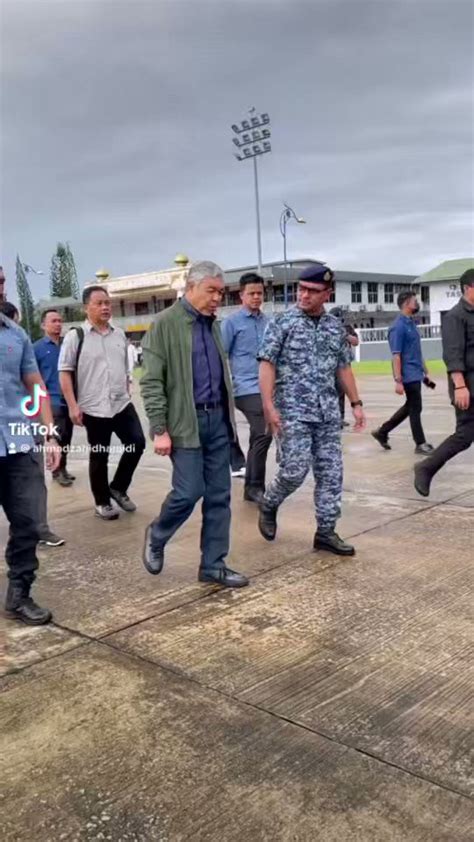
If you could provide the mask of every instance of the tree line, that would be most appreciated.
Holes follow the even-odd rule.
[[[80,305],[80,293],[75,262],[69,243],[58,242],[56,250],[51,259],[49,289],[51,298],[70,298],[77,301],[77,307],[72,303],[68,310],[68,320],[74,320],[79,317]],[[40,316],[31,291],[28,277],[33,268],[21,261],[20,256],[16,257],[16,286],[21,319],[20,323],[33,340],[41,337]]]

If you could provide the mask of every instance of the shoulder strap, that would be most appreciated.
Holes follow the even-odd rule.
[[[69,331],[76,331],[78,339],[78,343],[76,355],[76,365],[75,370],[72,374],[74,392],[77,400],[78,398],[78,369],[79,361],[83,345],[84,339],[84,331],[82,327],[72,327]]]

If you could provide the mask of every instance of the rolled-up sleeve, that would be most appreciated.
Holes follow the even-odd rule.
[[[282,349],[284,340],[284,334],[282,326],[281,317],[277,316],[269,321],[266,327],[258,350],[257,358],[258,362],[265,361],[276,364]]]
[[[466,336],[467,334],[464,322],[457,312],[452,311],[445,314],[442,325],[443,359],[445,363],[448,373],[455,372],[466,372]]]
[[[79,343],[78,333],[72,330],[66,334],[62,343],[58,363],[58,371],[75,371],[76,367],[77,352]]]
[[[346,368],[350,366],[353,358],[352,353],[351,347],[347,341],[345,330],[343,334],[341,331],[340,343],[341,342],[339,354],[338,359],[338,368]]]

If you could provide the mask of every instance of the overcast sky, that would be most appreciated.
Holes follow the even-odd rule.
[[[252,106],[271,115],[273,152],[259,160],[263,261],[281,259],[282,243],[277,222],[285,200],[308,225],[288,225],[288,256],[320,258],[340,269],[421,273],[445,259],[473,255],[473,94],[472,5],[470,0],[197,0],[56,0],[2,0],[2,245],[0,262],[6,270],[9,296],[14,298],[14,258],[18,251],[24,261],[47,272],[45,279],[31,278],[36,297],[47,292],[50,257],[58,240],[70,240],[82,285],[103,264],[114,276],[168,267],[179,250],[194,258],[214,259],[226,268],[257,262],[252,164],[234,160],[230,126]]]

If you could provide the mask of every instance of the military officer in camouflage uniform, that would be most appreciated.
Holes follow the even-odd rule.
[[[273,318],[266,328],[259,351],[261,396],[268,427],[277,440],[278,472],[268,487],[260,505],[259,528],[265,540],[274,540],[277,527],[277,510],[285,498],[301,486],[311,465],[315,481],[314,499],[317,519],[317,529],[314,540],[314,549],[324,549],[340,555],[354,555],[354,547],[344,542],[335,531],[336,522],[340,515],[342,487],[341,421],[338,396],[335,383],[336,375],[351,403],[355,420],[355,429],[360,430],[365,426],[365,418],[351,366],[351,354],[342,321],[324,312],[324,304],[329,300],[334,274],[326,265],[304,269],[299,276],[298,305]]]

